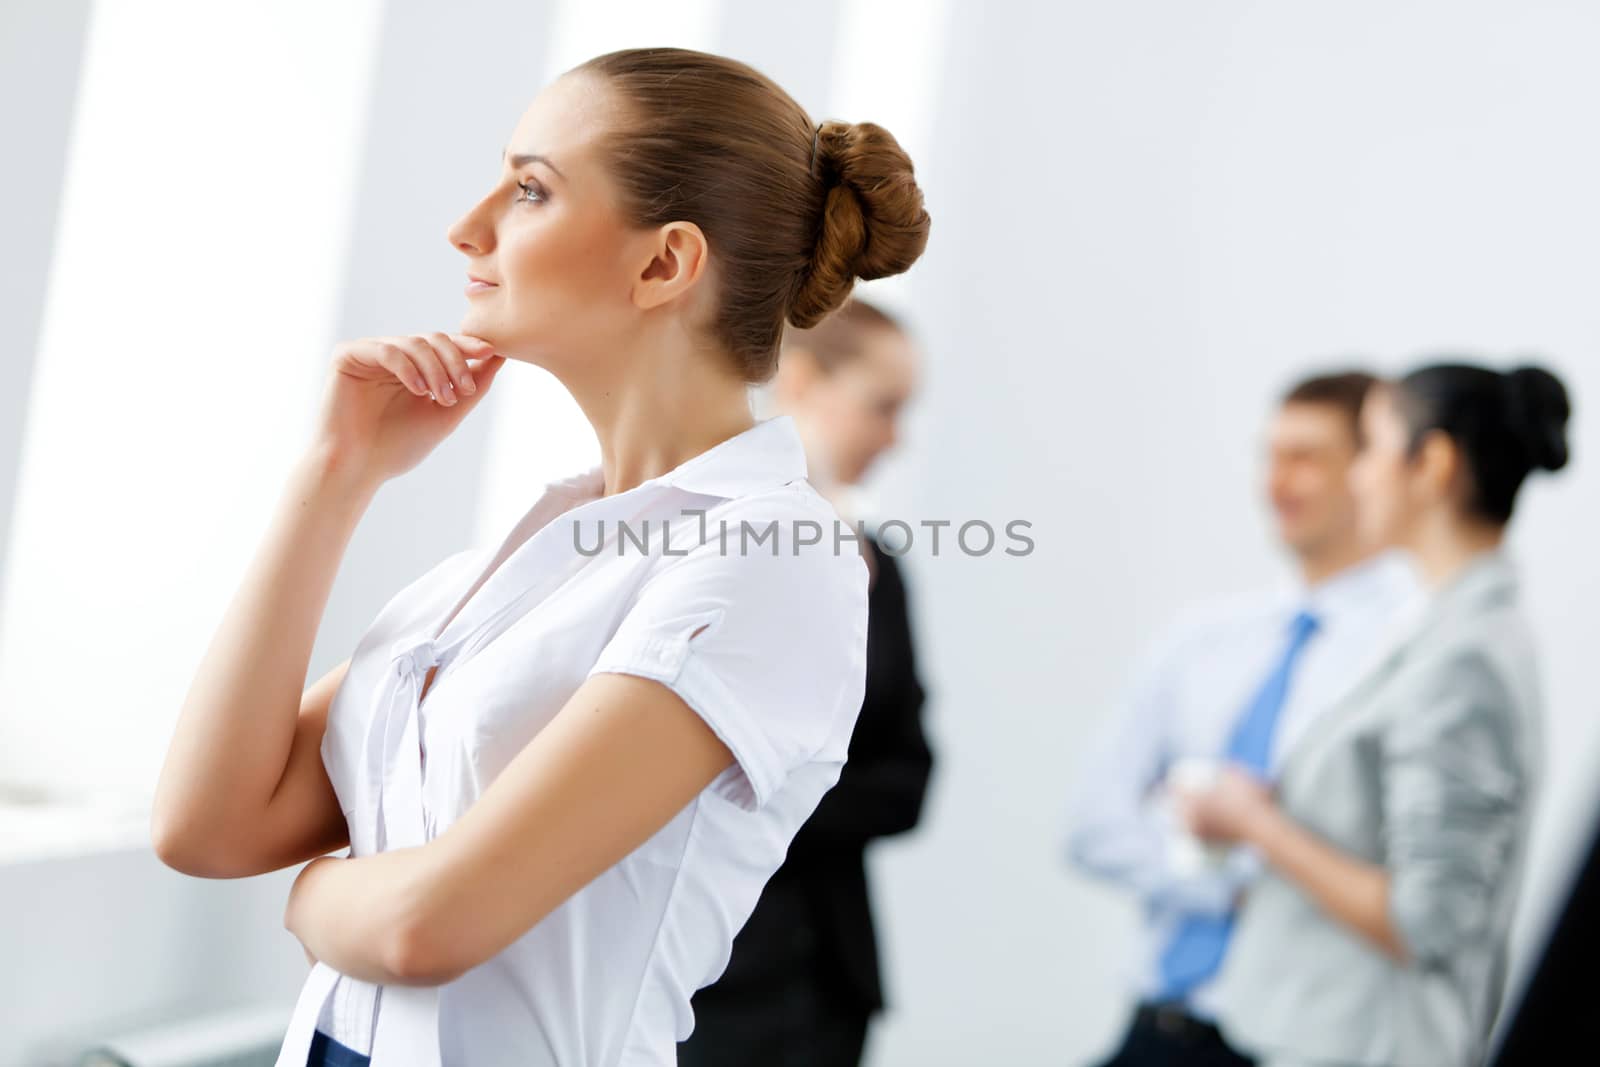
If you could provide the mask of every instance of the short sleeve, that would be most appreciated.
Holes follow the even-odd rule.
[[[734,755],[736,763],[712,784],[713,791],[748,811],[764,807],[795,768],[817,757],[833,741],[842,766],[853,724],[864,694],[868,571],[856,545],[846,539],[836,552],[830,535],[817,544],[804,544],[815,532],[803,529],[806,519],[781,518],[748,523],[764,539],[741,538],[739,520],[730,519],[726,539],[717,536],[715,523],[704,544],[657,561],[589,673],[622,673],[651,678],[668,686],[713,729]]]
[[[1381,741],[1385,862],[1391,876],[1389,915],[1409,953],[1424,965],[1446,960],[1461,944],[1490,935],[1503,885],[1513,875],[1512,866],[1528,803],[1526,740],[1510,689],[1481,652],[1471,652],[1438,666],[1415,702],[1401,711]]]

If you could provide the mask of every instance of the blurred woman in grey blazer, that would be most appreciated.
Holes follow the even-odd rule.
[[[1213,841],[1242,843],[1263,862],[1263,873],[1247,893],[1219,975],[1220,1026],[1230,1042],[1270,1065],[1411,1065],[1443,1067],[1481,1063],[1502,993],[1507,936],[1521,873],[1537,760],[1540,699],[1532,640],[1517,603],[1517,577],[1502,547],[1518,490],[1531,470],[1564,467],[1569,403],[1564,385],[1541,368],[1525,367],[1506,374],[1473,366],[1440,363],[1374,388],[1363,407],[1364,450],[1350,474],[1368,534],[1407,551],[1432,595],[1390,652],[1293,746],[1274,788],[1232,768],[1212,788],[1185,798],[1185,812],[1196,834]]]

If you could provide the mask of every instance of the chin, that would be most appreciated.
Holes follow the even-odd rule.
[[[517,347],[505,330],[499,328],[491,318],[468,311],[461,320],[457,331],[480,339],[490,344],[501,354],[509,358],[518,358],[516,351]]]

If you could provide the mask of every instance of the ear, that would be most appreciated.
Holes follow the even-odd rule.
[[[704,234],[698,226],[690,222],[674,221],[661,226],[648,235],[642,255],[644,263],[633,283],[631,296],[635,306],[646,310],[662,306],[687,294],[708,268],[709,246]]]
[[[1415,463],[1417,474],[1430,496],[1442,499],[1460,499],[1467,488],[1461,481],[1464,470],[1459,450],[1454,441],[1445,432],[1434,430],[1424,435],[1417,452]]]

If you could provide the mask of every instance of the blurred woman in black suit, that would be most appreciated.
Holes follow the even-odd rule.
[[[864,849],[873,839],[910,830],[919,820],[932,759],[920,720],[925,694],[916,672],[905,587],[896,558],[882,550],[869,531],[859,542],[870,572],[867,678],[864,699],[841,776],[800,831],[733,945],[724,975],[694,996],[695,1030],[679,1047],[680,1067],[853,1067],[861,1061],[869,1020],[885,1006],[864,861]],[[859,482],[876,457],[894,444],[900,412],[916,387],[918,357],[908,335],[892,317],[857,298],[810,330],[788,334],[771,392],[779,413],[792,415],[807,447],[809,481],[832,502],[854,531],[846,488]]]

